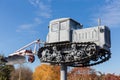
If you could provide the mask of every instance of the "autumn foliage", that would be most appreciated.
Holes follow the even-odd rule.
[[[36,68],[34,73],[33,74],[33,80],[60,80],[60,67],[58,66],[54,66],[43,64],[41,65]]]
[[[86,68],[74,68],[69,72],[68,73],[68,80],[120,80],[120,76],[113,74],[108,74],[110,73],[106,74],[102,74],[101,72],[97,71],[96,71],[93,69],[88,67]]]
[[[75,68],[71,70],[68,74],[68,80],[98,80],[97,77],[97,76],[94,69],[88,68]]]
[[[94,71],[96,70],[89,67],[85,67],[83,68],[77,67],[79,68],[73,68],[70,70],[68,70],[67,80],[120,80],[120,76],[119,75],[111,74],[104,74],[98,71]],[[36,68],[34,73],[33,74],[33,80],[60,80],[60,67],[58,66],[54,66],[42,64],[43,65],[41,65]]]

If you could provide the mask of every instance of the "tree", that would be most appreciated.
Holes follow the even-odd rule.
[[[1,53],[0,55],[0,66],[6,65],[5,64],[3,61],[4,57]]]
[[[33,74],[33,80],[60,80],[60,67],[56,66],[49,65],[43,64],[41,65],[36,68],[34,73]]]
[[[120,76],[116,76],[118,75],[108,73],[108,75],[107,73],[104,77],[105,80],[120,80],[119,77]]]
[[[31,69],[27,67],[23,66],[21,66],[19,67],[12,72],[11,75],[11,80],[20,80],[18,79],[23,80],[32,80],[32,75],[33,73]]]
[[[86,68],[74,68],[69,72],[68,73],[68,80],[98,80],[97,74],[96,74],[95,70],[88,67]]]
[[[14,67],[9,65],[10,66],[6,65],[4,66],[0,66],[0,80],[10,80],[10,75],[12,71],[13,69],[14,71]]]
[[[96,72],[95,70],[88,67],[86,68],[74,68],[69,72],[68,73],[68,80],[120,80],[120,76],[113,74],[107,73],[109,74],[104,74],[99,71]]]
[[[13,70],[14,70],[14,66],[10,65],[5,65],[4,62],[1,61],[4,57],[3,55],[0,55],[0,76],[0,80],[10,80],[10,75]]]

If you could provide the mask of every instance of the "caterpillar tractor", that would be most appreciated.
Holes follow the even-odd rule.
[[[46,42],[38,51],[38,56],[41,62],[46,63],[56,64],[58,65],[65,64],[68,66],[80,67],[91,66],[102,63],[106,61],[111,57],[111,53],[110,49],[111,45],[110,36],[110,29],[106,26],[101,26],[101,25],[88,28],[83,28],[83,25],[76,21],[70,18],[59,18],[61,19],[57,19],[50,21],[49,27],[49,31],[46,38]]]
[[[22,63],[26,62],[26,57],[24,56],[28,56],[28,62],[34,62],[35,58],[34,56],[36,53],[38,57],[42,63],[49,63],[55,65],[59,65],[64,64],[68,66],[81,67],[91,66],[99,64],[104,62],[110,59],[111,57],[111,53],[110,49],[111,47],[110,30],[108,27],[103,25],[103,26],[100,25],[88,28],[83,28],[83,25],[76,21],[70,18],[59,18],[61,19],[57,19],[50,21],[49,26],[49,31],[46,37],[46,41],[45,42],[39,41],[41,40],[36,40],[23,47],[11,54],[7,57],[3,59],[0,59],[9,65],[10,64]],[[34,48],[34,50],[28,50],[27,48],[34,44],[35,45]]]

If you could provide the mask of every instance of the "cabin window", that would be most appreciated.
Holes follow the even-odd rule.
[[[56,24],[52,24],[51,29],[51,31],[55,32],[53,31],[58,31],[59,29],[59,27],[58,23],[54,23]]]
[[[67,28],[67,22],[65,21],[63,22],[61,22],[60,25],[60,29],[62,30],[66,30]]]

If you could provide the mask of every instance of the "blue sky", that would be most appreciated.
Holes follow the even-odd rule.
[[[120,57],[119,50],[120,50],[119,46],[120,36],[119,38],[120,30],[120,0],[0,0],[0,53],[2,53],[6,56],[25,45],[32,41],[37,39],[40,38],[40,39],[45,41],[47,33],[48,33],[48,27],[49,21],[57,18],[66,17],[70,17],[76,20],[82,24],[83,24],[85,28],[95,26],[97,25],[97,19],[100,18],[101,18],[101,24],[104,25],[108,25],[111,30],[111,39],[112,45],[111,50],[112,54],[112,58],[108,61],[102,64],[94,66],[93,68],[94,68],[98,71],[109,73],[113,73],[120,74],[120,65],[119,60],[120,62]],[[25,65],[31,66],[34,71],[34,69],[35,67],[40,64],[39,59],[36,58],[36,61],[32,64],[27,64]]]

